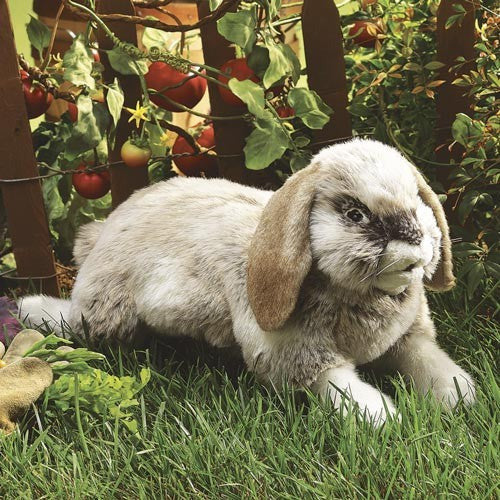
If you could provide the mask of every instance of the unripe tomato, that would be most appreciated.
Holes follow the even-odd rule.
[[[349,31],[349,36],[353,37],[353,42],[357,45],[367,47],[374,47],[377,39],[377,33],[382,33],[382,31],[378,25],[376,24],[376,20],[356,20]]]
[[[228,84],[228,82],[231,78],[235,78],[240,81],[248,79],[256,83],[259,82],[259,79],[252,69],[248,66],[246,58],[241,58],[237,59],[232,59],[226,62],[221,66],[220,71],[226,75],[218,75],[218,79],[221,83]],[[245,106],[244,102],[235,95],[231,90],[221,86],[218,87],[222,100],[226,103],[236,107],[240,107]]]
[[[206,79],[200,76],[194,76],[178,87],[163,91],[161,94],[176,102],[192,109],[202,99],[207,87]],[[148,72],[145,76],[147,87],[158,91],[166,87],[175,86],[192,75],[180,72],[164,62],[155,62],[150,65]],[[150,100],[163,109],[174,112],[182,112],[182,110],[167,101],[158,95],[152,95]]]
[[[216,158],[208,154],[204,154],[197,156],[187,156],[174,158],[174,162],[181,172],[188,176],[199,177],[205,177],[209,178],[218,176],[218,166]],[[199,135],[195,138],[197,143],[204,148],[212,148],[215,144],[213,124],[204,127]],[[173,146],[172,150],[172,154],[192,153],[195,151],[182,136],[178,136]]]
[[[109,172],[104,170],[96,172],[83,172],[88,167],[84,162],[77,167],[82,172],[74,173],[72,177],[72,182],[75,189],[82,197],[89,199],[95,199],[100,198],[106,194],[110,189],[111,185]]]
[[[20,72],[26,106],[29,119],[35,118],[45,113],[53,101],[53,96],[49,93],[41,86],[33,83],[32,79],[28,73],[22,70]]]
[[[133,141],[129,139],[122,145],[121,152],[121,157],[124,162],[128,167],[135,168],[139,168],[146,167],[152,155],[152,150],[148,147],[142,147],[134,143]]]

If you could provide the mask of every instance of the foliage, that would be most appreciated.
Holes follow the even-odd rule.
[[[422,169],[443,199],[452,225],[453,237],[463,241],[456,249],[456,256],[469,262],[461,267],[470,294],[476,293],[478,282],[498,277],[498,219],[497,204],[499,120],[498,113],[498,19],[486,5],[477,5],[476,64],[458,59],[454,70],[466,69],[465,74],[452,83],[472,98],[473,106],[469,115],[459,113],[452,127],[453,144],[436,143],[436,97],[445,82],[448,70],[436,57],[436,17],[439,0],[369,0],[339,3],[345,41],[345,57],[350,106],[355,134],[371,136],[396,146]],[[107,215],[110,209],[110,195],[94,201],[82,199],[73,189],[69,175],[57,175],[72,172],[82,163],[108,166],[108,152],[116,138],[116,127],[120,116],[130,114],[142,141],[148,141],[153,154],[149,164],[150,180],[155,181],[170,177],[172,132],[167,129],[173,115],[154,104],[149,97],[160,93],[146,86],[144,77],[148,61],[166,61],[178,70],[197,72],[216,84],[220,69],[189,62],[189,42],[200,35],[196,31],[180,37],[152,28],[144,29],[142,50],[116,39],[101,19],[92,13],[92,4],[84,9],[94,16],[85,33],[78,35],[63,59],[53,55],[46,70],[55,84],[68,86],[77,98],[78,120],[73,124],[66,114],[59,123],[42,123],[33,135],[41,174],[47,176],[43,181],[43,190],[56,254],[64,263],[69,261],[75,232],[81,224]],[[236,57],[245,57],[257,77],[241,81],[230,77],[227,87],[247,105],[246,109],[235,108],[234,114],[244,118],[251,127],[244,149],[246,167],[253,170],[271,168],[284,175],[304,167],[309,162],[313,131],[323,128],[330,119],[332,111],[315,92],[307,88],[300,59],[285,42],[284,27],[299,20],[299,16],[285,14],[279,0],[254,0],[240,3],[236,12],[228,12],[217,21],[217,29],[234,47]],[[124,95],[117,80],[111,83],[102,80],[103,65],[93,59],[91,33],[96,24],[107,31],[115,46],[106,52],[112,66],[118,73],[140,76],[144,96],[134,109],[124,107]],[[42,23],[32,18],[28,26],[28,34],[34,47],[47,60],[49,33]],[[374,44],[363,45],[351,30],[356,21],[371,21],[368,29]],[[458,3],[446,24],[447,29],[461,24],[466,13]],[[449,147],[457,159],[455,163],[443,164],[436,153]],[[284,107],[293,108],[293,115],[280,116],[279,111]],[[200,114],[207,122],[221,118]],[[214,1],[210,3],[214,10],[221,2]]]
[[[451,224],[452,237],[463,242],[454,247],[455,256],[466,261],[460,267],[460,275],[465,277],[469,295],[475,294],[484,279],[499,279],[498,222],[498,199],[500,122],[498,110],[498,93],[500,89],[498,49],[498,18],[488,9],[478,8],[475,65],[461,77],[454,80],[453,85],[459,86],[471,99],[473,104],[470,116],[460,113],[452,125],[453,143],[440,145],[436,140],[436,114],[435,97],[446,76],[444,64],[437,60],[436,47],[436,17],[439,0],[427,0],[418,2],[380,0],[367,6],[362,10],[343,19],[346,25],[344,35],[348,38],[347,26],[355,19],[368,17],[375,20],[381,28],[375,48],[363,48],[348,40],[346,54],[347,80],[350,84],[351,112],[357,133],[371,135],[400,149],[426,173],[436,191],[442,194]],[[448,148],[460,157],[456,163],[441,164],[436,153],[443,148]],[[459,4],[446,24],[447,29],[463,20],[465,13]],[[457,60],[451,71],[470,68],[471,63],[462,59]],[[443,179],[441,169],[449,169],[450,174]]]
[[[101,361],[105,359],[103,354],[93,352],[84,347],[69,350],[57,349],[61,345],[65,346],[73,344],[69,341],[51,334],[33,345],[23,356],[36,357],[50,363],[56,378],[54,382],[44,393],[44,408],[50,416],[57,408],[58,413],[81,411],[111,419],[122,423],[132,434],[137,434],[138,424],[130,412],[130,408],[137,405],[138,401],[135,397],[146,385],[150,379],[150,370],[144,367],[140,372],[138,381],[135,376],[116,376],[87,364],[92,361]]]

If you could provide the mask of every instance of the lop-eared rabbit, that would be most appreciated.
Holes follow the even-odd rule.
[[[91,336],[126,342],[140,334],[143,323],[161,335],[190,336],[218,346],[239,345],[248,369],[256,373],[260,380],[279,386],[284,380],[295,387],[309,387],[339,407],[351,399],[368,418],[381,422],[396,412],[390,398],[359,378],[355,367],[372,361],[410,377],[421,394],[430,391],[447,406],[453,406],[460,399],[469,404],[475,399],[472,379],[435,342],[436,332],[429,313],[424,286],[437,291],[450,289],[454,284],[448,226],[439,200],[415,168],[394,149],[375,141],[357,139],[323,149],[309,166],[291,176],[276,193],[248,187],[220,179],[177,178],[139,190],[113,212],[104,223],[91,223],[81,229],[74,251],[79,270],[70,301],[40,296],[26,297],[20,305],[21,315],[34,327],[47,320],[55,329],[62,318],[77,332],[81,332],[83,317]]]

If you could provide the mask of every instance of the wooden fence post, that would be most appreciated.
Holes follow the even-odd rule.
[[[149,185],[148,169],[133,169],[121,164],[110,167],[111,177],[111,188],[113,207],[117,206],[124,201],[136,190]],[[110,82],[117,78],[123,90],[125,97],[124,106],[134,109],[142,94],[139,78],[134,75],[120,75],[113,70],[105,53],[100,52],[101,61],[105,67],[104,77],[105,81]],[[123,111],[117,126],[115,143],[113,149],[109,153],[109,162],[121,161],[120,148],[127,139],[134,127],[134,123],[128,123],[128,118]],[[135,15],[135,10],[133,4],[130,0],[99,0],[97,12],[104,14],[109,13],[131,15]],[[107,22],[108,27],[120,40],[131,43],[137,46],[137,33],[135,24],[126,23],[118,21]],[[97,36],[100,49],[111,49],[114,45],[102,30],[98,30]]]
[[[271,174],[266,171],[252,171],[245,168],[243,149],[245,145],[245,139],[250,131],[249,125],[242,120],[217,121],[214,124],[216,150],[218,155],[219,171],[221,176],[227,179],[247,185],[262,185],[272,182]],[[210,66],[220,68],[224,62],[235,57],[234,49],[230,47],[229,42],[217,32],[217,22],[211,22],[203,25],[200,29],[205,63]],[[208,81],[208,87],[212,116],[228,116],[239,114],[238,110],[224,102],[221,98],[216,84]],[[198,11],[200,19],[210,13],[209,0],[201,0],[198,4]],[[233,10],[237,9],[235,4]]]
[[[40,182],[28,181],[17,183],[1,183],[3,202],[6,213],[9,232],[12,241],[18,276],[25,277],[48,277],[41,279],[34,279],[33,282],[42,293],[59,296],[59,290]],[[17,55],[9,12],[6,0],[0,0],[0,159],[0,178],[5,179],[26,178],[38,176],[38,171],[33,149],[31,134],[19,73]]]
[[[320,149],[335,139],[351,137],[352,133],[350,116],[347,110],[348,103],[343,44],[343,40],[338,9],[332,0],[304,0],[302,15],[302,26],[309,87],[317,92],[324,102],[330,106],[334,112],[328,124],[321,130],[315,131],[313,142],[317,143],[316,150]]]
[[[437,107],[438,117],[436,133],[439,145],[447,145],[438,149],[437,155],[439,160],[447,164],[451,158],[458,160],[463,150],[455,146],[450,153],[447,146],[452,142],[451,126],[456,117],[457,113],[471,114],[471,99],[465,95],[464,88],[452,85],[452,81],[473,69],[475,54],[474,48],[475,10],[474,2],[467,0],[441,0],[437,14],[437,60],[445,64],[440,73],[440,78],[447,82],[438,88],[437,97]],[[456,23],[446,30],[445,23],[450,16],[457,13],[452,5],[461,5],[467,12],[461,23]],[[469,62],[461,67],[458,71],[450,71],[450,67],[456,64],[455,59],[461,55]],[[451,167],[438,169],[439,180],[445,183],[450,172]]]

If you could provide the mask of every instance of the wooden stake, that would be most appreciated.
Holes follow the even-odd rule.
[[[218,157],[220,175],[227,179],[244,184],[260,186],[273,183],[271,174],[267,171],[253,171],[246,169],[243,150],[246,136],[250,133],[250,126],[242,120],[214,121],[214,128],[217,153],[221,155],[231,155],[230,157]],[[204,61],[208,65],[219,69],[227,60],[235,59],[235,52],[227,40],[218,33],[216,22],[204,24],[200,29],[203,47]],[[216,84],[208,81],[208,87],[212,116],[229,116],[241,113],[241,109],[236,108],[225,103],[221,98]],[[209,0],[201,0],[198,4],[198,13],[200,19],[210,13]]]
[[[332,140],[352,136],[350,115],[347,110],[348,103],[342,33],[338,9],[332,0],[304,0],[302,15],[302,26],[309,87],[317,92],[320,96],[334,111],[329,123],[322,129],[314,132],[314,142],[319,143],[316,149],[320,149],[328,144]]]
[[[7,217],[9,233],[12,240],[18,275],[22,277],[49,277],[42,279],[34,279],[33,283],[43,293],[59,296],[59,290],[50,239],[48,226],[40,183],[35,181],[7,184],[1,183],[3,202]],[[0,159],[0,178],[7,179],[34,177],[38,175],[31,134],[19,73],[17,55],[9,12],[6,0],[0,0]]]
[[[124,201],[136,190],[149,185],[149,180],[147,168],[133,169],[123,165],[115,165],[110,168],[111,174],[111,188],[113,207],[117,206]],[[101,61],[105,67],[104,78],[107,83],[112,82],[116,76],[125,94],[124,106],[134,109],[142,94],[139,78],[133,75],[122,75],[115,72],[109,63],[107,56],[104,52],[100,52]],[[109,153],[109,162],[121,161],[120,149],[136,126],[132,123],[128,123],[128,117],[124,111],[118,123],[114,148]],[[98,4],[98,13],[113,13],[129,15],[135,15],[135,10],[131,0],[100,0]],[[137,33],[135,24],[119,22],[107,22],[110,29],[120,40],[131,43],[137,46]],[[97,34],[100,49],[113,49],[113,44],[103,31],[99,30]]]

